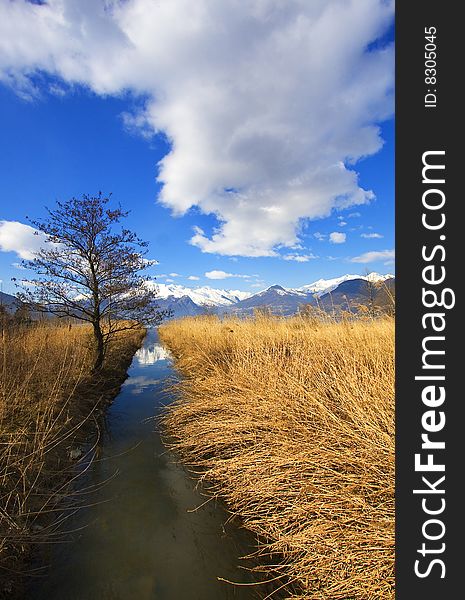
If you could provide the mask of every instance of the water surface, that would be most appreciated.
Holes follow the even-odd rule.
[[[29,597],[35,600],[219,600],[233,598],[257,598],[257,591],[252,587],[235,587],[219,581],[218,577],[241,582],[251,582],[250,574],[239,566],[239,556],[251,552],[253,541],[246,532],[226,522],[228,516],[220,506],[210,501],[193,511],[207,500],[194,487],[195,483],[180,466],[175,464],[173,455],[163,446],[154,416],[169,402],[169,383],[174,374],[169,355],[159,343],[156,332],[152,330],[135,356],[121,391],[107,412],[107,425],[99,458],[90,468],[87,485],[106,483],[90,497],[91,506],[82,509],[67,527],[75,531],[67,542],[53,545],[48,573],[35,582]]]

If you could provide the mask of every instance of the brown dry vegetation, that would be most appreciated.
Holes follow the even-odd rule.
[[[143,330],[122,334],[112,342],[103,370],[98,376],[90,376],[93,356],[91,329],[84,325],[43,324],[6,328],[0,340],[0,595],[18,593],[16,574],[30,569],[27,564],[31,543],[53,541],[70,511],[63,501],[70,492],[70,482],[93,456],[96,446],[86,444],[89,434],[98,432],[98,418],[106,402],[114,397],[125,378],[127,369],[135,351],[140,345],[144,334]],[[82,463],[79,469],[75,465],[76,461]]]
[[[178,320],[160,327],[161,340],[172,350],[183,379],[178,385],[179,398],[163,418],[171,443],[184,462],[194,468],[213,493],[223,498],[229,507],[260,540],[257,554],[269,575],[279,576],[289,598],[324,600],[394,598],[394,322],[389,318],[340,322],[298,317],[287,319],[264,317],[241,320],[206,317]]]

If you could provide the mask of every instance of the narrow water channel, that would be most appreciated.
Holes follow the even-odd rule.
[[[255,587],[235,587],[220,581],[218,577],[241,582],[251,581],[249,573],[239,567],[239,557],[251,551],[251,540],[246,532],[231,525],[225,525],[228,516],[219,505],[209,502],[192,513],[191,511],[206,501],[194,488],[195,484],[164,447],[154,417],[170,399],[167,393],[169,380],[174,374],[169,356],[159,343],[156,332],[151,330],[133,360],[128,378],[107,413],[107,426],[99,459],[92,465],[89,480],[92,485],[106,482],[90,499],[92,505],[81,509],[68,528],[75,530],[66,542],[54,545],[51,552],[50,567],[42,578],[37,578],[28,597],[34,600],[209,600],[257,598]]]

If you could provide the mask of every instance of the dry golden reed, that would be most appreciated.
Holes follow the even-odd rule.
[[[23,564],[31,543],[50,540],[60,531],[60,526],[69,513],[62,505],[69,492],[69,482],[77,475],[72,463],[83,454],[84,462],[91,460],[93,448],[83,445],[90,430],[84,425],[97,425],[97,414],[102,400],[108,399],[122,382],[129,363],[144,334],[142,330],[121,335],[110,345],[106,366],[100,377],[91,376],[93,354],[91,328],[85,325],[46,322],[39,324],[5,327],[0,340],[0,597],[2,593],[2,580],[7,587],[17,585],[9,582],[8,577],[19,570],[30,570]]]
[[[394,596],[394,322],[389,318],[339,322],[299,317],[287,319],[262,316],[252,319],[185,318],[160,327],[161,340],[172,350],[183,378],[178,385],[179,399],[168,409],[164,422],[172,444],[184,462],[200,473],[203,480],[260,540],[257,554],[268,574],[279,577],[288,598],[323,600],[355,600],[390,599]]]

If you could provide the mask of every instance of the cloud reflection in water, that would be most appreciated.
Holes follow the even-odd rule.
[[[135,357],[139,365],[152,365],[159,361],[167,360],[171,360],[171,355],[169,351],[164,348],[159,344],[152,344],[137,350]]]

